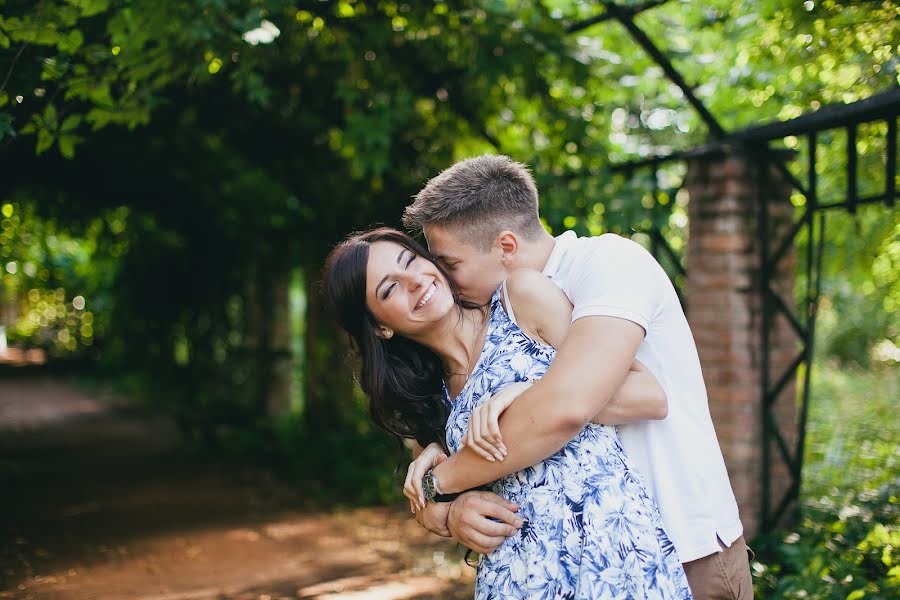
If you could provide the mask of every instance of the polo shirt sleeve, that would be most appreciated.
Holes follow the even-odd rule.
[[[598,238],[588,254],[583,257],[573,275],[570,285],[570,299],[574,306],[572,321],[589,316],[607,316],[625,319],[640,325],[647,334],[651,322],[659,312],[664,296],[663,279],[669,281],[656,260],[643,247],[629,239],[613,234],[605,234]]]

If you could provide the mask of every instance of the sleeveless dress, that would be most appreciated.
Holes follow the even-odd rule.
[[[614,427],[588,424],[575,439],[546,460],[492,483],[493,491],[520,506],[519,514],[526,522],[521,530],[479,561],[474,598],[481,600],[540,599],[691,599],[684,571],[665,532],[655,503],[646,493],[639,475],[631,469]],[[500,300],[502,285],[492,297],[486,340],[475,369],[452,405],[446,429],[448,448],[454,453],[461,448],[471,413],[485,395],[496,392],[509,383],[539,378],[544,374],[556,352],[552,347],[532,340],[509,318]]]

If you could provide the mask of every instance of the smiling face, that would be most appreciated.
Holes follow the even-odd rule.
[[[401,245],[390,241],[376,241],[370,245],[366,274],[366,305],[379,324],[407,337],[414,336],[427,330],[430,325],[445,317],[455,304],[452,291],[448,282],[436,265]]]
[[[488,250],[484,251],[461,239],[452,228],[432,224],[422,227],[431,253],[452,279],[458,291],[460,298],[482,305],[487,304],[498,287],[508,275],[502,261],[503,252],[497,244],[492,244]]]

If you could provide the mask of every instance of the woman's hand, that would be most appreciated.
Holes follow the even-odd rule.
[[[428,471],[448,458],[443,447],[434,441],[426,447],[422,452],[409,466],[403,490],[405,495],[410,501],[411,512],[415,513],[425,507],[425,500],[422,488],[422,479]]]
[[[472,412],[469,421],[469,426],[465,439],[465,445],[487,460],[493,462],[503,460],[507,453],[507,449],[503,443],[498,424],[500,415],[507,409],[518,396],[531,386],[533,381],[511,383],[506,386],[495,395],[491,396]]]

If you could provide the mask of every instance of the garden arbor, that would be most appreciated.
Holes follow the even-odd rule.
[[[664,191],[673,199],[680,188],[686,195],[689,220],[687,246],[683,262],[666,241],[655,222],[648,232],[651,250],[677,280],[685,279],[682,293],[704,371],[712,414],[748,537],[788,524],[797,514],[809,400],[811,370],[828,211],[841,210],[853,213],[862,205],[883,204],[890,218],[896,218],[897,120],[900,110],[900,89],[895,88],[854,104],[825,107],[811,114],[729,134],[702,103],[678,71],[634,21],[635,14],[664,3],[655,0],[626,8],[604,1],[605,13],[568,28],[571,33],[603,21],[618,20],[682,93],[707,126],[711,142],[693,150],[633,162],[615,167],[630,177],[640,171],[649,171],[653,211],[659,206],[658,171],[679,162],[686,173],[680,187]],[[874,128],[883,146],[882,192],[862,197],[859,190],[857,136],[860,127]],[[840,201],[820,202],[818,179],[823,167],[817,160],[823,146],[837,136],[842,136],[846,147],[845,161],[824,168],[845,170],[846,191]],[[786,137],[803,150],[802,179],[788,167],[797,152],[781,147]],[[804,289],[795,295],[795,276],[801,272]]]

